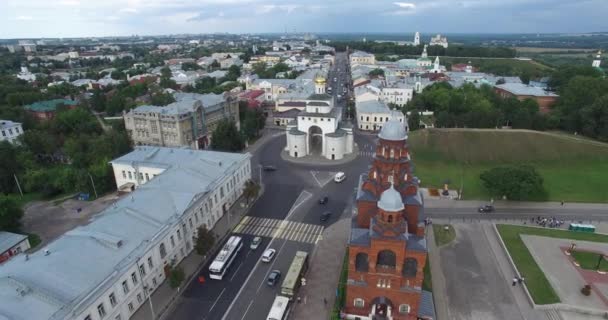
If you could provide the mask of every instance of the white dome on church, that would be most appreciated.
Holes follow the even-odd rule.
[[[392,184],[391,187],[384,191],[381,195],[380,199],[378,203],[378,207],[383,210],[389,212],[395,212],[403,210],[404,206],[402,198],[400,193],[396,190]]]
[[[404,124],[394,119],[391,119],[384,124],[378,136],[382,139],[386,140],[395,141],[401,141],[407,139],[407,133],[406,128]]]

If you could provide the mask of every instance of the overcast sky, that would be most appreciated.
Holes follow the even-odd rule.
[[[395,1],[373,0],[139,0],[0,0],[0,38],[96,36],[226,32],[235,33],[278,32],[290,31],[305,32],[397,32],[407,34],[414,32],[432,33],[532,33],[608,31],[608,0],[411,0]]]

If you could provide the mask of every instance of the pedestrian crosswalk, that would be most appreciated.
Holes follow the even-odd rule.
[[[358,152],[359,156],[365,157],[369,157],[370,158],[374,156],[375,152],[371,151],[360,151]]]
[[[322,237],[323,226],[298,222],[283,220],[245,216],[237,226],[234,231],[236,233],[248,234],[258,236],[277,238],[300,242],[313,243],[317,243]]]

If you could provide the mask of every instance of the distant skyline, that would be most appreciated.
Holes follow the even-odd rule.
[[[155,35],[189,33],[193,34],[221,32],[238,33],[326,32],[331,33],[380,33],[384,32],[410,34],[416,31],[427,33],[578,33],[607,31],[608,25],[604,20],[608,13],[608,0],[600,0],[406,0],[402,1],[368,0],[311,0],[307,1],[269,0],[5,0],[0,1],[0,38],[21,38]]]

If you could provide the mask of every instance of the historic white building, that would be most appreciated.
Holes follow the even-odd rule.
[[[92,219],[90,223],[71,230],[34,253],[9,260],[0,267],[0,319],[73,320],[128,320],[166,279],[166,269],[175,266],[193,251],[197,228],[203,226],[211,229],[242,193],[245,182],[251,178],[250,154],[244,154],[157,147],[136,147],[133,152],[112,161],[116,176],[122,177],[122,171],[129,167],[132,172],[147,172],[148,168],[163,171],[148,181],[140,181],[141,186],[134,192],[113,204]]]
[[[357,100],[356,105],[356,114],[358,126],[360,130],[371,131],[379,131],[385,123],[391,119],[407,124],[406,118],[401,111],[392,110],[387,106],[385,102],[371,99],[364,100]]]
[[[448,42],[447,37],[443,37],[439,34],[435,35],[437,36],[431,38],[430,43],[431,46],[441,46],[445,48],[448,48]]]
[[[600,68],[601,62],[601,49],[597,54],[595,60],[593,60],[592,65],[592,67],[599,68]]]
[[[1,133],[0,137],[0,141],[7,141],[11,143],[16,142],[16,139],[23,134],[22,124],[8,120],[0,120],[0,129]]]
[[[341,123],[342,117],[342,113],[340,108],[334,108],[333,97],[325,93],[326,83],[326,78],[319,76],[314,79],[315,87],[315,93],[307,99],[304,110],[297,115],[295,120],[287,125],[287,145],[285,149],[291,157],[298,158],[313,154],[321,156],[331,160],[337,160],[342,159],[345,154],[353,153],[353,134],[351,126]]]

